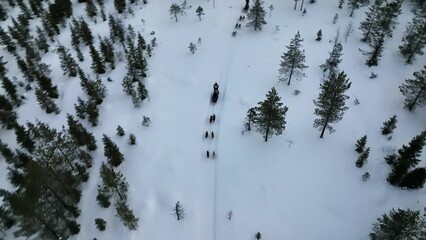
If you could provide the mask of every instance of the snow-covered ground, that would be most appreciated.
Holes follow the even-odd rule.
[[[413,65],[405,65],[398,49],[406,24],[412,17],[409,3],[405,2],[393,38],[387,41],[383,57],[378,67],[368,68],[359,50],[369,47],[360,41],[359,22],[365,18],[366,6],[355,11],[354,18],[349,18],[347,9],[339,9],[335,0],[319,0],[314,4],[304,3],[308,13],[303,17],[300,11],[293,11],[294,1],[267,0],[264,4],[265,10],[273,3],[275,10],[265,19],[268,23],[259,31],[244,27],[244,21],[236,37],[230,37],[245,1],[219,0],[186,0],[192,8],[176,22],[169,17],[168,9],[173,1],[160,0],[134,8],[135,17],[123,18],[125,25],[130,24],[149,41],[156,36],[158,44],[148,62],[149,76],[145,81],[151,97],[138,109],[133,108],[131,100],[122,90],[121,81],[125,73],[124,63],[120,63],[115,70],[102,76],[108,89],[108,95],[101,107],[99,127],[89,128],[96,136],[99,144],[89,182],[84,187],[80,216],[81,232],[75,239],[91,239],[206,240],[252,240],[256,232],[261,232],[264,239],[300,239],[307,240],[368,239],[372,224],[380,215],[398,207],[420,210],[426,205],[425,190],[407,191],[390,186],[385,179],[390,169],[383,159],[389,149],[400,147],[426,128],[426,114],[422,107],[411,113],[403,108],[403,97],[397,88],[426,62],[426,56],[418,57]],[[335,125],[336,132],[320,140],[318,130],[312,127],[315,117],[313,100],[318,97],[322,74],[319,66],[328,58],[337,29],[342,33],[349,22],[354,22],[355,30],[346,43],[342,38],[344,56],[339,68],[346,72],[353,86],[346,92],[351,98],[346,102],[349,107],[342,121]],[[100,209],[95,200],[101,162],[105,161],[101,139],[103,132],[113,138],[127,159],[119,168],[129,181],[129,204],[140,221],[138,231],[128,231],[114,215],[114,209]],[[42,58],[53,70],[52,77],[60,90],[60,115],[47,115],[38,106],[32,93],[27,96],[29,100],[19,110],[20,122],[33,121],[37,118],[58,128],[66,122],[66,112],[74,114],[74,104],[79,96],[84,96],[77,78],[69,79],[63,76],[56,55],[51,51]],[[261,135],[255,132],[242,134],[244,118],[248,109],[264,99],[271,86],[277,89],[284,105],[288,106],[286,131],[281,136],[273,136],[266,144]],[[306,78],[286,86],[277,83],[280,57],[297,31],[301,33],[307,58]],[[371,152],[368,162],[361,170],[355,167],[356,153],[353,148],[356,140],[366,134]],[[379,133],[382,123],[395,113],[398,117],[397,127],[390,142]],[[172,214],[172,209],[177,200],[183,204],[186,214],[184,220],[178,222]],[[108,23],[100,21],[96,24],[91,23],[94,35],[109,35]],[[214,81],[220,84],[220,96],[217,104],[211,105],[209,99]],[[98,216],[108,221],[106,232],[99,232],[93,222]],[[85,15],[84,5],[74,0],[74,16]],[[63,30],[58,40],[66,46],[70,45],[70,32]],[[202,41],[194,55],[187,48],[190,42],[196,43],[199,36]],[[82,66],[87,72],[91,72],[88,48],[82,48],[87,59]],[[13,146],[15,134],[10,131],[0,130],[3,139],[9,139]],[[129,132],[137,136],[137,146],[128,146],[127,141]],[[202,6],[206,14],[200,22],[195,13],[196,6]],[[122,138],[115,135],[118,123],[128,133]],[[142,116],[150,116],[152,123],[150,127],[141,126]],[[216,159],[206,159],[206,150],[216,151]],[[215,138],[204,139],[204,131],[214,131]],[[361,181],[361,175],[368,171],[372,178],[366,182]],[[322,29],[323,38],[321,42],[315,41],[318,29]],[[211,114],[216,114],[216,122],[212,125],[208,121]],[[334,13],[339,13],[338,23],[332,24]],[[106,9],[115,13],[112,2],[107,4]],[[379,74],[377,79],[369,79],[371,71]],[[226,219],[228,211],[233,211],[232,220]],[[354,105],[354,98],[359,98],[360,105]],[[19,74],[12,68],[8,75]],[[292,93],[297,89],[302,92],[297,96]],[[110,76],[114,82],[105,81]]]

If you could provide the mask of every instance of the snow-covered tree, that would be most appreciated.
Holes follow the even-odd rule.
[[[381,131],[382,135],[388,135],[393,133],[393,131],[396,127],[397,119],[397,115],[393,115],[395,116],[390,117],[388,121],[383,122],[383,128],[382,126]]]
[[[173,19],[174,17],[176,22],[178,21],[177,15],[182,13],[182,9],[181,8],[178,4],[174,3],[170,6],[169,12]]]
[[[280,74],[279,79],[282,82],[287,81],[287,85],[290,85],[291,80],[293,76],[297,79],[305,76],[303,70],[309,66],[304,65],[305,61],[305,55],[304,50],[300,49],[302,48],[301,42],[304,40],[301,37],[298,31],[295,36],[291,41],[289,46],[285,47],[289,50],[281,56],[281,61],[280,65],[279,74]]]
[[[355,149],[356,152],[361,153],[365,150],[365,146],[367,141],[367,135],[362,136],[359,140],[358,139],[355,145],[356,148]]]
[[[203,8],[200,6],[198,6],[196,10],[196,14],[199,18],[200,22],[201,20],[201,16],[204,15],[205,15]]]
[[[191,42],[188,47],[191,53],[194,54],[197,49],[196,45],[195,44]]]
[[[337,42],[333,47],[332,52],[331,52],[329,57],[324,64],[320,65],[321,70],[322,69],[324,76],[329,76],[332,74],[336,74],[338,70],[338,65],[341,61],[342,51],[342,47],[341,43]]]
[[[413,59],[414,59],[415,55],[423,55],[423,49],[426,44],[426,17],[421,17],[423,16],[416,15],[413,19],[411,23],[407,26],[406,31],[402,39],[402,45],[399,46],[400,53],[404,56],[407,64],[411,64]]]
[[[355,164],[356,166],[356,167],[360,168],[364,166],[364,165],[367,161],[369,156],[370,151],[370,147],[368,147],[363,151],[361,152]]]
[[[325,80],[320,86],[321,91],[319,95],[318,100],[314,100],[314,104],[318,107],[315,109],[314,114],[320,118],[314,120],[314,128],[321,128],[321,133],[320,138],[323,138],[324,133],[327,128],[330,132],[334,131],[330,124],[339,122],[343,117],[344,112],[349,108],[345,106],[345,102],[349,97],[344,94],[350,87],[350,83],[345,73],[343,71],[338,74],[332,74],[329,79]]]
[[[264,25],[268,22],[265,21],[265,17],[266,13],[263,7],[263,2],[260,1],[262,0],[255,0],[254,3],[254,4],[247,15],[248,21],[249,21],[247,24],[248,27],[254,27],[255,32],[259,27],[260,31],[262,29],[262,25]]]

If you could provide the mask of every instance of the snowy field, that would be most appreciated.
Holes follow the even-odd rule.
[[[366,7],[358,8],[351,19],[347,8],[339,9],[335,0],[319,0],[314,4],[304,3],[308,13],[303,17],[299,10],[293,11],[294,1],[267,0],[263,5],[267,9],[272,3],[275,9],[269,18],[269,8],[266,19],[267,23],[260,32],[245,27],[246,19],[236,37],[230,37],[245,1],[221,0],[187,0],[188,6],[193,6],[177,22],[169,17],[170,0],[151,1],[134,8],[135,16],[122,17],[125,25],[130,24],[149,41],[156,36],[158,44],[148,62],[148,76],[145,82],[150,95],[138,110],[134,108],[129,97],[124,94],[121,84],[125,71],[124,62],[118,63],[116,69],[101,76],[108,89],[108,94],[100,109],[99,125],[94,128],[87,126],[96,136],[98,145],[89,181],[84,186],[80,217],[81,231],[74,239],[84,239],[211,240],[254,240],[255,232],[261,232],[264,239],[334,240],[347,239],[367,239],[376,218],[398,207],[421,211],[426,204],[425,190],[402,190],[388,184],[386,177],[390,170],[383,158],[394,147],[399,148],[426,128],[426,113],[423,107],[409,113],[403,106],[404,97],[397,87],[415,71],[420,70],[426,61],[426,56],[418,57],[413,65],[406,65],[398,50],[406,24],[413,16],[410,3],[404,2],[393,37],[386,42],[383,57],[378,67],[367,68],[365,58],[358,49],[368,49],[367,44],[360,41],[359,22],[365,18]],[[348,22],[353,22],[355,30],[346,43],[342,37],[343,61],[338,68],[346,72],[353,86],[348,90],[347,110],[342,121],[335,125],[336,132],[319,139],[320,132],[312,127],[315,117],[313,99],[317,99],[322,76],[320,66],[328,57],[338,28],[342,34]],[[122,225],[112,209],[102,209],[96,204],[97,185],[101,183],[99,168],[105,159],[101,142],[102,134],[108,134],[125,155],[126,160],[118,169],[122,171],[130,185],[129,203],[136,216],[140,218],[138,231],[130,231]],[[77,78],[63,77],[57,54],[49,52],[42,59],[52,67],[52,78],[59,89],[61,115],[47,115],[39,108],[33,92],[27,94],[28,101],[18,110],[20,124],[39,119],[59,128],[66,123],[66,113],[75,114],[74,105],[78,96],[84,96]],[[288,108],[286,129],[282,135],[274,136],[266,142],[258,132],[242,133],[247,110],[265,99],[265,95],[272,87],[276,88],[284,103]],[[306,55],[307,77],[288,86],[278,83],[278,72],[280,57],[298,30],[301,34]],[[367,164],[361,169],[354,167],[358,156],[354,149],[355,141],[366,134],[371,152]],[[394,114],[398,115],[398,123],[392,139],[388,141],[380,132],[381,124]],[[109,36],[108,23],[100,21],[90,24],[94,35]],[[178,200],[183,204],[187,216],[181,221],[176,221],[171,209]],[[213,82],[218,82],[220,93],[217,105],[209,104]],[[107,221],[107,229],[103,233],[97,230],[93,220],[99,216]],[[16,146],[14,131],[0,130],[3,139],[9,139],[10,146]],[[63,30],[57,40],[70,48],[70,31]],[[74,0],[74,16],[85,15],[84,5]],[[83,47],[86,59],[81,68],[91,73],[88,47]],[[198,38],[203,39],[194,55],[187,49],[190,42],[196,43]],[[137,146],[131,146],[126,143],[129,132],[137,136]],[[205,14],[200,21],[194,12],[197,6],[203,6]],[[117,125],[121,125],[127,133],[125,138],[115,135]],[[21,76],[14,64],[10,64],[9,76]],[[152,122],[148,128],[141,125],[143,115],[150,117]],[[365,171],[371,174],[370,180],[364,183],[360,177]],[[206,158],[206,150],[216,151],[216,159]],[[204,131],[214,131],[215,138],[204,139]],[[319,43],[315,39],[318,29],[322,29],[323,39]],[[106,4],[106,10],[116,13],[112,2]],[[210,125],[208,116],[216,114],[216,122]],[[377,79],[369,79],[371,71],[379,74]],[[338,22],[333,25],[332,20],[335,13],[339,14]],[[6,60],[14,61],[13,57],[3,51]],[[229,211],[233,211],[232,220],[226,219]],[[359,99],[360,105],[354,105],[355,97]],[[302,91],[296,96],[294,90]],[[114,82],[107,82],[109,76]]]

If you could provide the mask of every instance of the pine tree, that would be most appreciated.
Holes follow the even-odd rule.
[[[75,49],[77,53],[77,57],[80,62],[84,61],[84,56],[79,47],[76,47]]]
[[[44,51],[42,52],[47,53],[49,50],[49,44],[47,42],[47,38],[45,33],[41,28],[37,26],[36,28],[37,36],[35,39],[35,42],[39,50]]]
[[[124,136],[125,134],[125,132],[123,128],[119,125],[118,124],[116,131],[117,129],[117,135],[120,136]]]
[[[367,135],[365,135],[358,140],[357,141],[355,145],[356,148],[355,149],[356,152],[360,153],[364,152],[366,143],[367,141]]]
[[[426,102],[426,65],[424,65],[423,69],[413,73],[414,78],[416,79],[409,79],[405,80],[405,84],[402,84],[399,88],[401,92],[405,97],[405,100],[404,107],[408,108],[410,112],[418,106],[423,106]]]
[[[107,135],[103,134],[103,138],[102,140],[104,144],[104,155],[107,159],[109,164],[114,167],[118,167],[124,160],[124,156],[120,151],[118,147]]]
[[[424,225],[424,220],[421,216],[419,211],[415,211],[399,209],[396,212],[393,208],[389,214],[383,214],[381,218],[378,218],[376,223],[373,224],[372,232],[369,235],[371,240],[375,240],[406,239],[423,239],[425,234]]]
[[[262,2],[259,0],[255,0],[254,3],[254,4],[247,15],[248,21],[249,21],[246,26],[249,27],[254,27],[255,32],[258,28],[261,30],[263,25],[267,24],[267,21],[266,23],[265,19],[266,12],[263,7],[263,2]]]
[[[412,22],[407,26],[406,31],[402,39],[403,44],[399,46],[400,53],[404,56],[407,64],[411,64],[413,59],[414,59],[415,55],[424,55],[422,50],[426,44],[426,17],[416,16],[412,20]]]
[[[174,208],[173,207],[173,212],[176,217],[178,221],[184,219],[185,215],[185,211],[182,204],[179,202],[181,201],[177,201]]]
[[[383,128],[382,126],[381,131],[382,135],[388,135],[393,133],[393,131],[396,127],[397,120],[397,116],[395,115],[391,117],[390,117],[388,121],[383,122]]]
[[[13,106],[11,102],[3,95],[0,95],[0,123],[3,128],[10,129],[14,128],[17,124],[17,113],[13,111]]]
[[[191,42],[188,48],[189,48],[191,53],[194,54],[197,49],[195,44]]]
[[[0,25],[0,44],[2,44],[8,52],[14,55],[16,52],[16,45],[14,41],[12,39],[7,32],[5,32],[3,28]]]
[[[196,10],[196,14],[199,18],[200,22],[201,20],[201,16],[204,15],[205,15],[203,8],[200,6],[198,6]]]
[[[93,127],[97,126],[98,123],[99,111],[98,105],[96,101],[91,99],[90,98],[86,106],[86,110],[88,117],[88,121]]]
[[[137,85],[138,83],[137,90],[138,97],[140,100],[141,101],[145,100],[148,96],[148,91],[145,86],[141,81],[139,81],[138,80]]]
[[[175,18],[176,23],[178,21],[177,14],[182,14],[182,10],[180,6],[178,4],[174,3],[170,6],[169,12],[172,17],[170,18]]]
[[[114,5],[119,14],[123,13],[123,12],[126,8],[126,0],[114,0]]]
[[[322,70],[324,74],[325,77],[326,75],[327,72],[329,77],[332,74],[336,74],[338,70],[338,65],[341,61],[342,51],[342,47],[341,43],[337,42],[333,47],[333,49],[329,57],[324,64],[320,65],[320,67]]]
[[[44,11],[42,2],[37,0],[29,0],[29,4],[31,9],[34,14],[35,15],[39,17],[40,17],[41,12]]]
[[[309,66],[304,65],[305,57],[304,50],[301,50],[302,47],[301,43],[303,40],[300,36],[300,34],[298,31],[295,36],[291,41],[289,46],[285,47],[289,50],[281,56],[282,60],[280,64],[279,75],[280,73],[279,80],[283,82],[287,80],[287,85],[290,85],[291,80],[293,76],[297,79],[302,78],[300,77],[305,77],[303,70]]]
[[[0,21],[5,21],[8,17],[5,7],[2,5],[0,5]]]
[[[379,24],[378,24],[381,18],[381,11],[384,5],[384,0],[375,0],[373,5],[371,5],[368,12],[366,12],[367,17],[366,18],[363,22],[362,21],[359,28],[363,33],[363,38],[360,40],[364,42],[370,41],[371,35],[376,33]]]
[[[286,125],[285,116],[288,109],[286,106],[282,107],[283,103],[280,102],[281,99],[278,95],[277,91],[273,87],[266,95],[266,100],[259,102],[257,107],[255,107],[256,114],[255,121],[256,131],[263,134],[265,142],[273,135],[280,135],[285,129],[285,123]]]
[[[74,141],[78,146],[85,146],[86,144],[88,151],[93,151],[97,149],[96,140],[93,134],[87,131],[87,130],[78,120],[74,119],[73,115],[67,114],[68,132]]]
[[[81,17],[80,16],[78,28],[79,32],[79,35],[84,43],[89,46],[93,44],[93,38],[92,33],[89,26],[88,25],[86,21]]]
[[[86,0],[86,6],[85,10],[87,14],[87,15],[89,18],[93,18],[97,16],[97,9],[95,5],[94,4],[93,0]]]
[[[94,73],[99,74],[103,74],[106,72],[104,64],[102,59],[99,54],[99,52],[92,46],[94,45],[90,45],[90,52],[92,60],[92,64],[91,67]]]
[[[44,75],[40,75],[36,80],[37,80],[38,85],[41,90],[45,91],[48,97],[51,98],[57,99],[59,96],[58,92],[57,87],[52,84],[52,80],[48,77]]]
[[[350,15],[348,16],[352,17],[354,12],[354,10],[358,8],[360,4],[359,5],[360,0],[348,0],[348,4],[351,10]]]
[[[53,100],[51,98],[47,92],[37,87],[35,92],[37,100],[39,103],[40,107],[46,111],[46,113],[50,114],[51,113],[59,114],[60,112],[59,108],[57,106]]]
[[[105,231],[106,227],[106,221],[104,219],[100,218],[96,218],[95,220],[95,224],[98,230],[101,231]]]
[[[68,49],[61,45],[59,45],[58,49],[57,47],[57,52],[59,56],[61,69],[63,70],[63,75],[68,75],[69,77],[73,77],[77,76],[79,66],[78,65],[72,56]]]
[[[115,205],[116,212],[118,217],[119,217],[123,224],[125,226],[130,230],[137,230],[139,218],[135,217],[134,213],[133,212],[125,201],[117,201]]]
[[[22,14],[23,14],[29,18],[30,19],[31,19],[31,15],[32,15],[28,7],[24,1],[22,0],[16,0],[16,3],[17,1],[19,7],[21,10]]]
[[[100,39],[100,48],[103,58],[105,62],[109,63],[111,69],[115,69],[115,59],[114,48],[112,43],[108,38],[104,37],[103,39]]]
[[[136,143],[136,137],[132,132],[129,136],[129,142],[128,140],[129,145],[135,145]]]
[[[247,123],[246,121],[245,127],[247,131],[251,131],[251,128],[252,124],[255,124],[257,114],[255,108],[250,108],[247,112],[247,118],[246,116]]]
[[[314,114],[320,118],[314,120],[314,128],[321,128],[321,133],[320,138],[323,138],[324,133],[325,129],[329,129],[330,133],[334,131],[330,124],[339,122],[343,117],[344,112],[349,108],[345,106],[345,100],[349,98],[348,96],[344,94],[350,87],[351,84],[345,73],[342,70],[338,75],[332,74],[329,79],[325,80],[320,86],[321,91],[319,95],[318,100],[314,100],[314,104],[318,107],[315,109]]]
[[[31,153],[35,150],[35,143],[31,137],[29,131],[24,127],[26,126],[17,125],[15,126],[15,130],[16,140],[19,145],[26,150]]]
[[[7,95],[11,100],[14,106],[19,106],[22,104],[22,101],[17,93],[16,85],[7,77],[5,75],[2,79],[2,86],[5,91]]]
[[[393,30],[397,24],[398,23],[396,19],[401,14],[401,10],[402,0],[392,0],[394,1],[387,2],[381,10],[380,16],[381,16],[379,21],[378,23],[378,27],[377,31],[374,35],[379,35],[383,34],[387,37],[392,37]]]
[[[426,169],[421,167],[408,172],[407,174],[403,176],[401,180],[400,187],[405,188],[412,189],[416,189],[423,188],[424,184],[426,180]]]
[[[368,146],[364,151],[361,152],[355,164],[356,164],[356,167],[360,168],[364,166],[364,165],[367,161],[368,157],[369,157],[370,149]]]
[[[419,158],[422,152],[423,147],[426,143],[426,131],[424,131],[418,135],[411,140],[407,146],[403,145],[401,149],[398,150],[398,154],[392,154],[385,157],[386,162],[393,168],[387,179],[390,184],[396,186],[401,186],[401,181],[411,168],[416,167],[420,162]]]
[[[54,3],[49,5],[49,16],[50,22],[54,25],[58,25],[64,23],[66,18],[68,18],[72,16],[72,4],[70,0],[55,0]]]
[[[368,57],[367,62],[366,60],[366,65],[370,67],[373,66],[377,66],[380,59],[381,58],[384,47],[384,40],[385,36],[386,35],[382,34],[378,36],[373,38],[371,42],[369,43],[370,51],[362,51],[363,54]]]
[[[74,48],[78,48],[78,47],[80,43],[81,36],[80,35],[80,24],[78,20],[73,17],[72,19],[72,23],[70,24],[69,25],[70,30],[71,34],[71,44]]]

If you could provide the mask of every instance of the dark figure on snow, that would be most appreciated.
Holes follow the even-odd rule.
[[[197,43],[200,44],[201,44],[201,40],[202,42],[201,38],[198,38],[198,39]]]
[[[237,31],[233,31],[232,34],[233,37],[235,37],[237,33]]]
[[[210,115],[210,119],[209,122],[212,123],[213,121],[213,117],[214,116]]]
[[[209,154],[210,155],[208,150],[207,149],[206,154],[207,158],[209,158]]]
[[[245,20],[245,16],[244,17],[243,15],[242,20]]]
[[[215,82],[213,86],[214,91],[215,90],[218,90],[219,86],[217,82]]]
[[[240,14],[239,20],[241,21],[242,20],[242,16]]]
[[[212,140],[214,137],[214,132],[212,130],[211,134]]]
[[[215,151],[213,151],[212,153],[212,157],[214,160],[215,156]]]
[[[241,24],[238,24],[238,28],[241,28]]]
[[[247,11],[249,10],[249,0],[245,0],[246,2],[244,9],[242,10]]]
[[[208,138],[208,131],[206,131],[205,134],[205,138]]]
[[[261,234],[260,232],[256,232],[258,233],[255,235],[257,240],[261,240],[262,235]]]
[[[213,123],[214,121],[215,123],[215,118],[216,118],[214,113],[212,116]]]
[[[235,28],[238,28],[238,23],[236,23]]]

